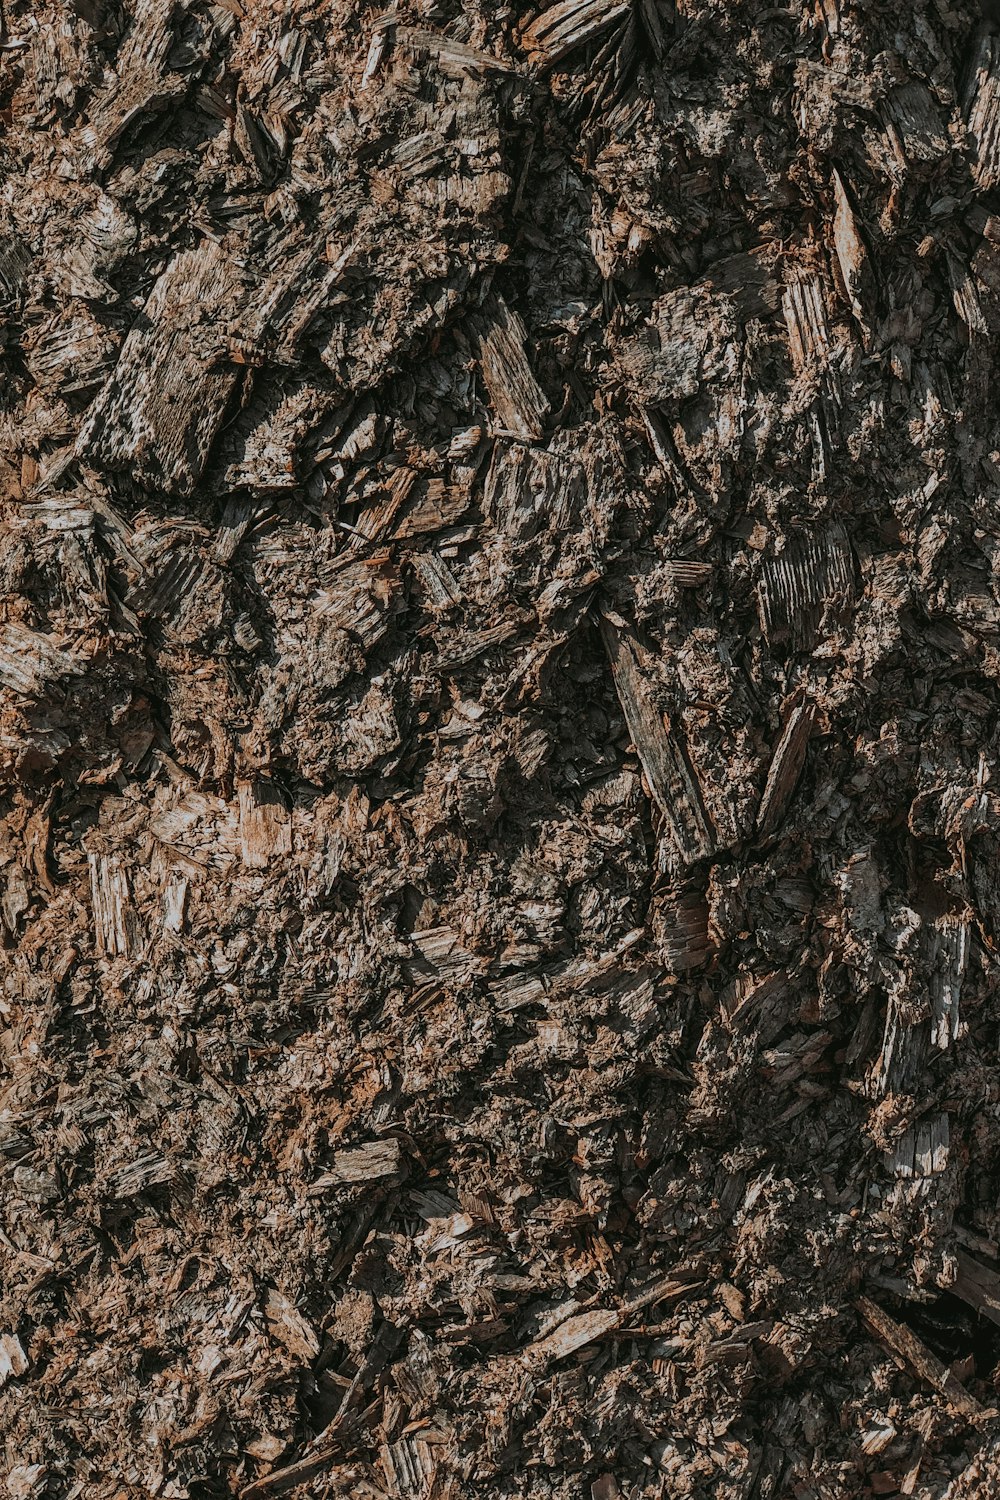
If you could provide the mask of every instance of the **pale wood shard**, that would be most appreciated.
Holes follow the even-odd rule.
[[[837,523],[822,534],[812,534],[791,543],[784,552],[763,564],[758,585],[758,602],[762,629],[770,642],[789,641],[801,650],[814,644],[826,616],[850,606],[854,597],[855,575],[853,556],[843,526]]]
[[[231,274],[218,247],[211,243],[177,255],[155,283],[142,316],[126,340],[113,373],[91,407],[77,441],[77,452],[91,463],[129,469],[140,482],[182,494],[189,493],[198,481],[239,377],[236,367],[228,363],[219,347],[226,295],[231,291]]]
[[[85,70],[83,66],[84,49],[80,46],[80,22],[64,15],[55,24],[47,23],[44,18],[36,25],[31,41],[31,61],[36,83],[36,95],[39,106],[51,108],[58,104],[65,108],[73,105],[80,87],[85,81]]]
[[[460,77],[485,72],[511,73],[515,71],[512,64],[491,54],[454,39],[428,30],[406,27],[396,27],[394,34],[395,45],[432,56],[438,66],[448,75]],[[366,67],[366,75],[372,66],[370,60]],[[379,65],[376,58],[374,66]]]
[[[984,1415],[984,1407],[970,1395],[948,1369],[922,1342],[909,1328],[894,1319],[867,1296],[857,1298],[857,1306],[865,1321],[880,1340],[922,1379],[943,1395],[952,1406],[964,1416],[974,1419]]]
[[[162,794],[148,824],[150,835],[168,851],[171,862],[187,879],[196,879],[208,869],[226,870],[241,854],[239,807],[221,798],[205,795],[187,787],[178,794],[172,791]]]
[[[359,517],[347,548],[352,552],[364,552],[371,544],[382,540],[392,533],[397,518],[405,506],[416,479],[415,471],[406,468],[399,468],[391,476],[385,486],[382,494]]]
[[[778,1087],[792,1083],[804,1077],[819,1063],[833,1038],[829,1031],[806,1032],[794,1033],[778,1045],[764,1050],[761,1055],[768,1070],[769,1081]],[[789,1107],[793,1114],[798,1112],[799,1101]],[[783,1122],[780,1116],[777,1123]]]
[[[426,963],[430,965],[437,974],[452,984],[467,982],[476,975],[485,972],[488,967],[483,958],[470,951],[453,928],[445,926],[420,930],[412,932],[412,941]]]
[[[365,1185],[370,1183],[402,1180],[406,1169],[406,1159],[401,1143],[392,1136],[357,1147],[337,1151],[332,1168],[314,1181],[309,1190],[311,1194],[321,1193],[331,1188],[346,1186]]]
[[[429,485],[423,495],[409,502],[392,534],[394,540],[403,540],[407,538],[436,533],[455,526],[468,513],[470,497],[468,488],[461,484],[448,488],[443,485]],[[456,543],[465,540],[464,536],[455,537]],[[469,528],[460,528],[467,534]]]
[[[253,782],[242,782],[238,789],[240,842],[243,862],[248,868],[263,869],[273,860],[289,855],[292,849],[292,836],[291,821],[283,799],[277,788],[259,779]]]
[[[163,906],[163,926],[165,932],[179,934],[184,931],[189,884],[187,879],[180,877],[171,880],[164,891]]]
[[[16,1464],[11,1467],[6,1476],[7,1490],[11,1500],[30,1500],[43,1494],[49,1478],[49,1468],[44,1464]]]
[[[380,1451],[381,1465],[392,1494],[396,1496],[424,1497],[433,1492],[434,1481],[438,1471],[438,1455],[442,1446],[448,1447],[447,1435],[430,1430],[429,1436],[437,1438],[437,1441],[428,1441],[421,1432],[404,1437],[393,1443],[383,1445]]]
[[[223,483],[232,489],[287,490],[295,488],[307,478],[307,469],[303,462],[302,447],[307,438],[314,438],[316,418],[330,399],[324,401],[310,384],[296,384],[287,389],[282,386],[270,389],[250,407],[245,417],[237,419],[232,432],[221,439],[221,457],[225,463]]]
[[[535,66],[552,67],[572,51],[611,28],[624,22],[629,12],[629,6],[612,0],[563,0],[545,11],[521,33],[521,45]]]
[[[906,1091],[912,1088],[925,1066],[930,1045],[930,1024],[925,1022],[913,1023],[912,1017],[900,997],[892,996],[887,1006],[881,1048],[871,1071],[870,1086],[877,1096]]]
[[[202,528],[191,525],[171,527],[155,523],[137,528],[131,538],[131,554],[138,564],[140,575],[128,596],[129,605],[139,613],[162,619],[181,632],[192,619],[203,620],[206,612],[205,586],[209,585],[216,572],[205,547],[208,537]]]
[[[633,644],[624,630],[604,616],[601,628],[622,710],[653,796],[666,823],[677,856],[686,864],[704,858],[714,850],[716,843],[715,829],[705,804],[699,780],[686,748],[678,734],[668,728],[663,714],[657,706],[639,664]]]
[[[757,818],[758,832],[763,835],[771,833],[778,826],[796,787],[804,765],[809,741],[812,734],[815,718],[815,706],[799,696],[787,705],[781,734],[771,760]]]
[[[730,1337],[710,1341],[702,1346],[698,1355],[698,1364],[701,1369],[717,1363],[731,1363],[747,1357],[749,1353],[749,1347],[755,1340],[763,1338],[771,1333],[774,1325],[770,1320],[761,1320],[753,1323],[745,1323],[738,1327]]]
[[[934,1180],[948,1169],[950,1130],[947,1114],[939,1113],[909,1128],[900,1139],[893,1152],[888,1155],[886,1162],[887,1169],[897,1181],[887,1200],[896,1207],[929,1199],[934,1191]]]
[[[13,623],[0,626],[0,685],[19,695],[28,697],[41,695],[61,678],[78,674],[83,670],[79,660],[48,636]]]
[[[577,1302],[571,1300],[554,1313],[559,1325],[531,1343],[521,1352],[521,1360],[531,1368],[536,1369],[565,1358],[616,1329],[627,1325],[636,1315],[647,1307],[685,1295],[691,1290],[694,1279],[689,1273],[682,1272],[658,1280],[644,1291],[618,1308],[598,1308],[576,1313]]]
[[[619,1309],[596,1309],[570,1318],[554,1331],[532,1345],[525,1352],[524,1357],[529,1363],[542,1365],[565,1358],[614,1329],[621,1323],[623,1315]]]
[[[947,1049],[961,1034],[961,1018],[960,1005],[963,985],[970,954],[971,934],[970,925],[967,921],[942,919],[935,924],[930,938],[931,996],[931,1044],[941,1050]]]
[[[678,588],[698,588],[713,578],[714,570],[713,564],[685,559],[666,559],[663,565],[664,577]]]
[[[986,190],[995,188],[1000,182],[1000,38],[983,27],[977,34],[970,57],[963,99],[966,119],[974,153],[973,174],[979,187]]]
[[[22,1375],[27,1371],[29,1362],[19,1338],[13,1333],[0,1334],[0,1387]]]
[[[986,335],[989,330],[989,323],[975,282],[972,276],[968,265],[953,254],[949,254],[947,261],[949,277],[955,309],[971,335]]]
[[[430,608],[449,610],[462,602],[462,591],[453,574],[442,559],[433,554],[416,554],[413,559],[413,566],[419,577]]]
[[[542,435],[544,419],[549,409],[548,402],[532,371],[525,352],[526,330],[517,312],[511,311],[501,298],[495,298],[488,313],[485,326],[479,335],[478,344],[483,380],[489,395],[497,433],[530,441],[538,441]]]
[[[148,1151],[109,1174],[107,1181],[108,1191],[114,1199],[127,1200],[154,1186],[176,1183],[179,1179],[178,1165],[165,1155],[156,1151]]]
[[[127,955],[131,948],[131,924],[129,920],[130,892],[127,872],[118,861],[100,854],[93,853],[88,856],[89,863],[92,906],[95,939],[98,952],[112,958]]]
[[[728,988],[723,1000],[723,1019],[736,1035],[743,1037],[753,1037],[763,1046],[773,1040],[790,1019],[790,990],[788,974],[778,971],[755,981],[744,981]]]
[[[851,201],[839,172],[834,169],[831,176],[834,191],[835,211],[833,225],[833,243],[845,295],[855,317],[863,329],[867,327],[864,299],[864,288],[868,264],[867,252],[858,228]]]

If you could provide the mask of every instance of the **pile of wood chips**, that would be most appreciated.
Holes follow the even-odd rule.
[[[258,1500],[283,1494],[380,1500],[989,1500],[1000,1491],[1000,359],[1000,20],[967,1],[569,0],[528,12],[477,0],[1,0],[0,42],[0,1478],[11,1500]]]

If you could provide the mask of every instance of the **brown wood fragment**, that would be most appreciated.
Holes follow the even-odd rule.
[[[857,1306],[865,1321],[880,1340],[916,1374],[935,1388],[963,1415],[970,1418],[980,1418],[985,1410],[978,1401],[967,1392],[949,1370],[921,1341],[909,1328],[894,1319],[869,1298],[864,1296],[857,1299]]]
[[[93,463],[103,463],[114,469],[128,467],[143,482],[183,494],[191,491],[200,476],[239,376],[234,366],[227,362],[218,348],[224,304],[231,287],[231,274],[218,247],[210,242],[177,255],[155,283],[141,318],[126,340],[113,373],[91,407],[77,442],[77,452]]]
[[[979,186],[984,189],[995,188],[1000,181],[1000,38],[984,28],[975,37],[969,62],[963,100],[968,127],[974,150],[974,175]]]
[[[295,1463],[276,1470],[240,1490],[240,1500],[259,1500],[266,1496],[283,1494],[322,1474],[329,1493],[340,1496],[372,1496],[374,1500],[383,1493],[369,1483],[362,1468],[355,1464],[333,1464],[344,1445],[343,1439],[332,1439],[329,1444],[317,1447],[316,1451]]]
[[[270,860],[289,854],[292,848],[290,819],[279,792],[262,781],[242,783],[239,788],[240,837],[244,864],[252,868],[265,868]]]
[[[371,1182],[399,1181],[405,1173],[405,1156],[400,1143],[390,1136],[358,1147],[343,1150],[337,1153],[332,1168],[314,1181],[309,1190],[312,1195],[335,1187],[367,1184]]]
[[[843,287],[852,311],[862,328],[867,328],[863,291],[867,268],[867,255],[864,243],[859,232],[851,202],[839,172],[834,170],[831,175],[835,198],[835,213],[833,227],[833,241]]]
[[[431,31],[414,28],[400,27],[395,30],[395,44],[432,55],[443,71],[461,77],[467,73],[492,72],[508,73],[514,71],[511,64],[488,53],[452,38]]]
[[[319,1341],[314,1330],[298,1311],[278,1289],[273,1287],[268,1290],[264,1306],[265,1314],[270,1330],[291,1353],[308,1363],[314,1360],[319,1351]]]
[[[825,534],[811,535],[792,543],[780,556],[767,560],[762,568],[758,591],[761,625],[769,640],[777,641],[789,639],[801,647],[811,645],[815,640],[827,610],[842,609],[852,602],[854,590],[854,563],[842,526],[836,524]]]
[[[654,798],[665,820],[678,856],[685,862],[692,862],[709,854],[715,848],[715,830],[705,805],[697,775],[686,749],[677,734],[668,727],[664,716],[656,706],[639,664],[633,643],[624,629],[604,616],[601,628],[622,710]]]
[[[781,734],[773,754],[761,800],[757,823],[759,833],[763,835],[770,833],[776,828],[793,793],[805,761],[806,751],[813,727],[815,715],[814,704],[799,697],[788,705]]]
[[[612,0],[564,0],[541,13],[522,34],[521,43],[535,65],[551,67],[576,48],[624,20],[628,12],[628,6]]]
[[[699,967],[708,960],[714,948],[709,932],[709,910],[704,890],[696,888],[667,890],[655,900],[652,918],[658,939],[662,960],[669,973],[684,973]]]
[[[532,372],[525,351],[526,333],[522,319],[497,297],[488,313],[485,326],[479,337],[479,351],[483,378],[495,416],[495,433],[527,440],[540,440],[543,420],[548,410],[548,403]]]
[[[968,1303],[980,1315],[1000,1326],[1000,1275],[976,1259],[965,1250],[959,1247],[956,1252],[958,1275],[950,1288],[954,1294]]]
[[[557,530],[567,525],[585,490],[586,479],[582,466],[571,458],[513,442],[496,442],[484,489],[484,507],[496,526],[512,538],[527,539],[540,530]]]

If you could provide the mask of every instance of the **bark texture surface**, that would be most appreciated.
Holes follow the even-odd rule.
[[[971,1499],[1000,1493],[1000,1002],[996,985],[1000,889],[1000,16],[962,1],[572,0],[525,13],[489,1],[1,0],[0,47],[0,1474],[13,1500],[368,1496],[374,1500]]]

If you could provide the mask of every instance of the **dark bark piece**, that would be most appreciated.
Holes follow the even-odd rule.
[[[5,303],[16,299],[19,295],[31,262],[31,257],[26,248],[16,236],[3,233],[0,237],[0,288]]]
[[[761,626],[770,642],[789,641],[798,648],[809,647],[814,643],[827,610],[842,611],[852,603],[854,588],[854,563],[843,527],[835,524],[828,532],[791,542],[784,553],[763,563],[758,589]]]
[[[958,1275],[952,1286],[955,1295],[963,1299],[979,1314],[1000,1327],[1000,1275],[976,1260],[964,1250],[960,1249],[956,1252]]]

